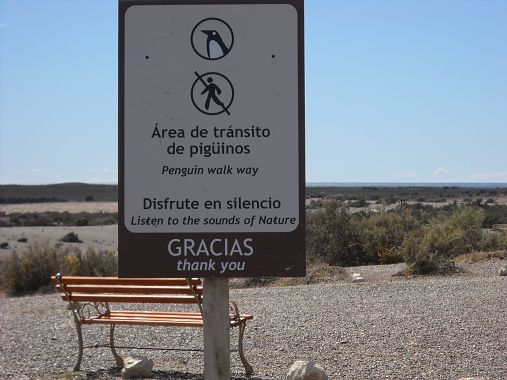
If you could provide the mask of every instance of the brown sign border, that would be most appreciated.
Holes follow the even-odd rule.
[[[228,0],[217,1],[207,0],[202,1],[140,0],[119,0],[118,86],[119,84],[118,113],[119,211],[118,229],[119,233],[119,258],[118,271],[120,277],[252,277],[271,276],[286,277],[305,276],[306,270],[305,245],[305,122],[304,57],[304,0],[267,1],[257,0],[244,1]],[[298,19],[298,81],[299,157],[299,226],[291,232],[235,233],[131,233],[124,224],[124,187],[125,153],[124,140],[125,136],[124,125],[124,47],[125,13],[130,6],[137,5],[198,5],[201,4],[288,4],[294,6],[297,11]],[[255,252],[254,255],[241,257],[241,261],[245,263],[245,271],[228,271],[222,274],[208,271],[176,271],[176,263],[179,258],[170,256],[167,250],[167,243],[174,238],[183,239],[204,240],[208,245],[214,239],[240,240],[250,238]],[[238,255],[229,258],[213,257],[217,266],[224,261],[238,261]],[[197,257],[195,261],[203,261],[204,257]]]

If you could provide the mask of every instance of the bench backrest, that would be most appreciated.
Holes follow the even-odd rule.
[[[58,274],[50,278],[64,301],[77,302],[117,302],[140,303],[167,303],[190,304],[197,304],[201,310],[202,304],[202,297],[203,289],[201,280],[197,278],[188,279],[182,278],[128,278],[104,277],[63,276]]]

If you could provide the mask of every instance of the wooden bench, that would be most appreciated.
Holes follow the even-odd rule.
[[[77,331],[79,350],[77,362],[73,371],[79,371],[82,359],[83,349],[88,347],[83,347],[82,325],[104,324],[110,326],[109,345],[115,360],[118,366],[123,366],[123,359],[117,354],[114,342],[114,329],[116,325],[172,326],[181,327],[203,327],[203,312],[202,307],[203,289],[201,280],[196,278],[189,279],[179,278],[132,278],[64,276],[57,274],[50,278],[63,299],[69,303],[68,307],[72,312]],[[198,308],[198,312],[160,311],[145,311],[119,310],[113,309],[110,303],[132,303],[145,304],[149,303],[168,304],[181,304],[192,305]],[[245,314],[240,314],[236,303],[231,302],[229,319],[231,328],[239,327],[239,334],[238,351],[247,376],[253,375],[253,370],[243,354],[243,338],[247,320],[253,319],[253,315]]]

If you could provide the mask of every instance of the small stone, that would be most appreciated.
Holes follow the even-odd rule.
[[[320,365],[310,361],[297,360],[290,368],[286,376],[286,380],[327,380],[329,379],[323,369]]]
[[[360,282],[364,282],[365,280],[364,276],[358,273],[353,273],[351,277],[352,277],[352,282],[355,283]]]
[[[507,266],[503,266],[505,267],[500,268],[499,273],[500,276],[507,276]]]
[[[121,371],[122,378],[126,379],[135,378],[142,378],[151,377],[152,371],[154,366],[154,362],[150,359],[142,356],[130,356],[123,359],[124,367]]]

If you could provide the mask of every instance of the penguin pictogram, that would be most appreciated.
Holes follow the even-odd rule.
[[[230,26],[223,20],[216,18],[207,18],[198,22],[194,27],[191,34],[191,44],[195,53],[206,60],[218,60],[228,55],[232,48],[234,43],[234,35]]]
[[[206,47],[207,51],[207,55],[209,59],[215,59],[219,58],[228,54],[229,48],[225,44],[220,34],[217,30],[202,30],[200,31],[207,35]]]

